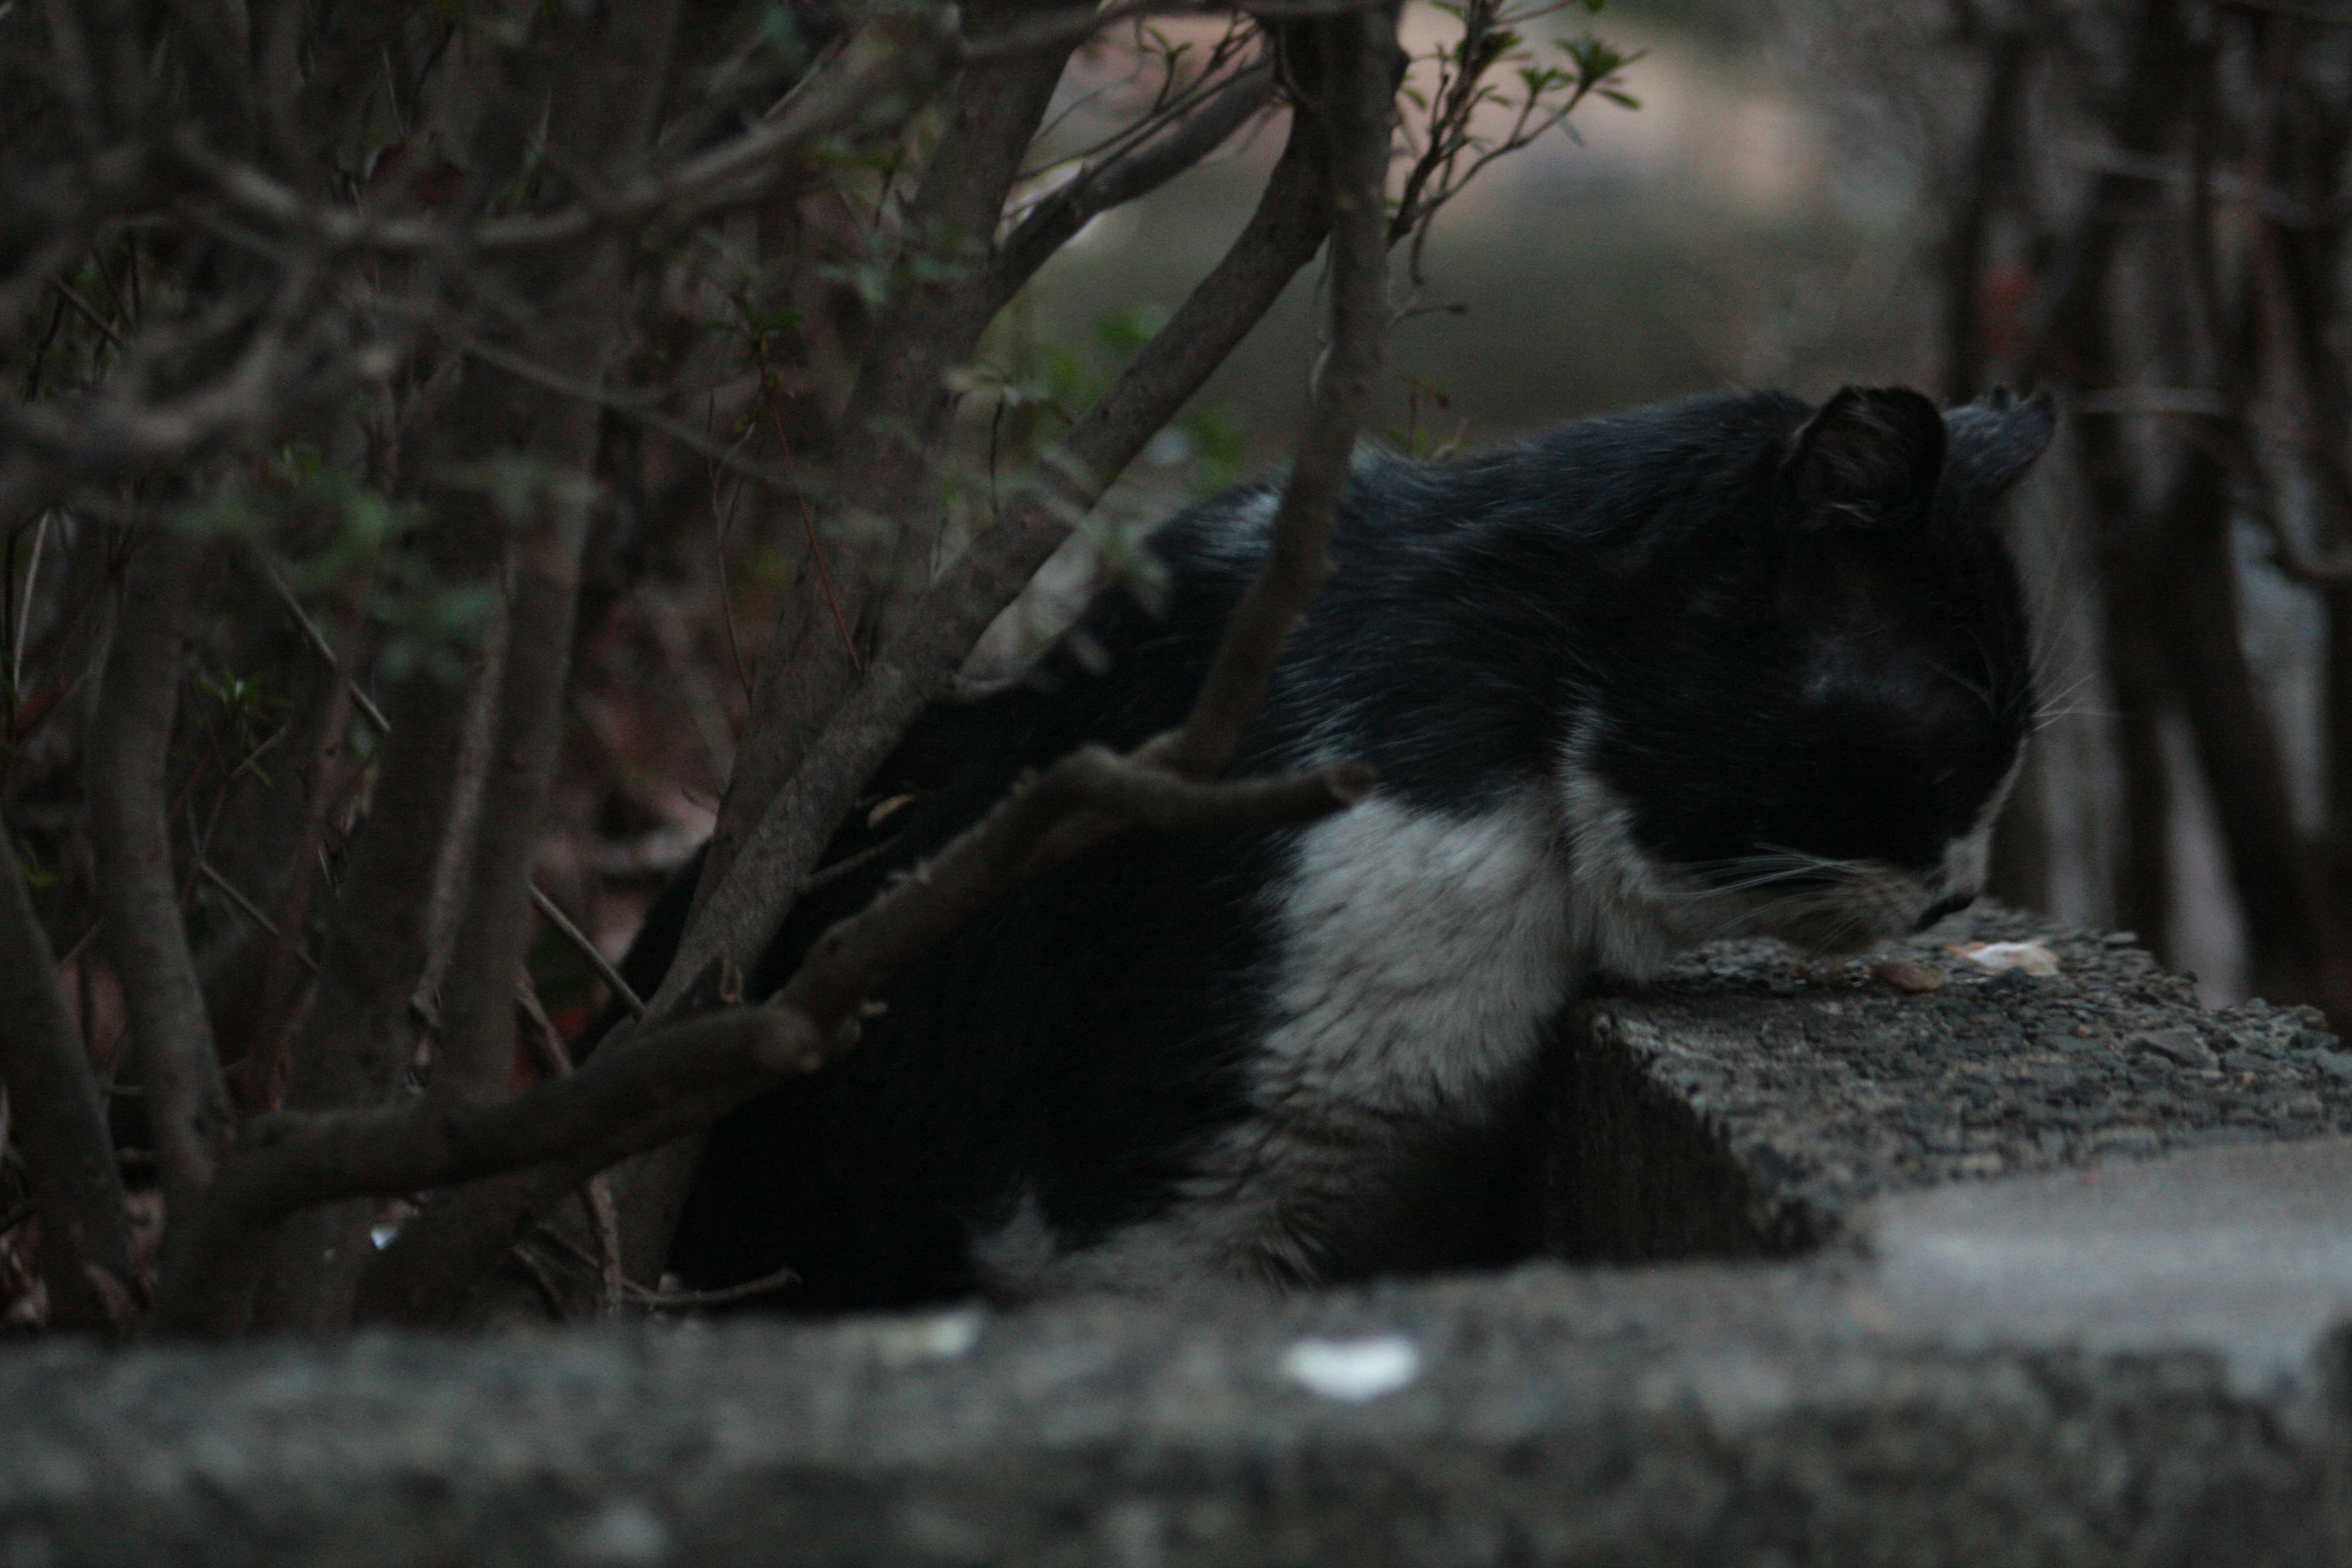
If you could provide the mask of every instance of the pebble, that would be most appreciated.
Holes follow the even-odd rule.
[[[1872,966],[1873,974],[1897,989],[1907,993],[1922,994],[1941,989],[1951,982],[1949,974],[1935,965],[1906,956],[1897,956],[1880,960]]]
[[[2219,1068],[2221,1060],[2191,1027],[2182,1025],[2151,1030],[2134,1036],[2128,1043],[2133,1048],[2151,1051],[2180,1065],[2201,1070]]]

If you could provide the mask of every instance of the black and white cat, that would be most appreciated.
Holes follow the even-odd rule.
[[[1129,832],[1024,885],[895,984],[859,1051],[734,1113],[715,1129],[674,1249],[674,1267],[701,1288],[795,1269],[784,1303],[878,1306],[983,1289],[1013,1297],[1093,1288],[1159,1291],[1214,1276],[1288,1286],[1476,1259],[1480,1221],[1557,1015],[1595,969],[1639,979],[1694,943],[1728,935],[1778,936],[1811,952],[1849,952],[1932,921],[1981,890],[1990,826],[2013,778],[2034,708],[2026,621],[1996,511],[2053,433],[2047,405],[2000,395],[1943,414],[1913,391],[1845,389],[1819,409],[1772,392],[1708,396],[1566,426],[1510,447],[1444,462],[1364,458],[1345,500],[1329,583],[1288,645],[1236,774],[1360,758],[1379,772],[1371,797],[1312,826],[1195,839]],[[804,900],[752,984],[779,984],[814,935],[973,818],[1017,774],[1091,739],[1128,748],[1181,719],[1231,607],[1265,553],[1277,486],[1241,487],[1176,518],[1153,542],[1167,574],[1156,608],[1114,589],[1023,686],[927,719],[877,784],[877,798],[917,795],[894,819],[845,832],[836,858],[889,837],[870,870]],[[629,961],[649,990],[675,938],[675,898]]]

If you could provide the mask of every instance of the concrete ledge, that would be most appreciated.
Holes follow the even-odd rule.
[[[1638,993],[1601,995],[1565,1056],[1548,1145],[1546,1251],[1563,1258],[1623,1260],[1707,1255],[1789,1256],[1832,1238],[1854,1206],[1890,1192],[2194,1148],[2352,1133],[2352,1060],[2314,1010],[2253,1004],[2218,1014],[2199,1007],[2188,979],[2164,972],[2126,937],[2070,931],[1998,909],[1951,921],[1894,953],[1947,983],[1931,992],[1903,992],[1860,961],[1824,969],[1792,964],[1786,950],[1757,942],[1712,947]],[[1967,942],[2040,941],[2061,965],[2053,977],[1986,970],[1948,951]]]
[[[1419,1284],[1272,1311],[1073,1307],[1003,1319],[965,1316],[833,1326],[588,1333],[481,1345],[374,1340],[234,1352],[22,1352],[0,1369],[0,1561],[8,1563],[732,1563],[1498,1564],[1545,1563],[2322,1563],[2339,1560],[2344,1411],[2313,1361],[2250,1384],[2214,1349],[2190,1342],[2096,1351],[1979,1326],[1983,1342],[1944,1342],[1948,1323],[1906,1323],[1897,1294],[1803,1268],[1675,1268],[1631,1276],[1534,1266],[1496,1281]],[[1357,1347],[1401,1337],[1416,1364],[1406,1384],[1357,1404],[1300,1384],[1286,1361],[1309,1335]]]
[[[1780,956],[1717,952],[1646,995],[1603,998],[1559,1080],[1601,1131],[1551,1162],[1551,1194],[1628,1205],[1584,1232],[1635,1255],[1712,1243],[1753,1255],[1828,1241],[1801,1258],[1622,1268],[1532,1263],[1499,1276],[1404,1282],[1285,1303],[1236,1295],[807,1324],[645,1327],[471,1342],[383,1337],[230,1349],[16,1347],[0,1358],[0,1568],[143,1564],[2311,1564],[2352,1561],[2352,1076],[2304,1017],[2267,1008],[2206,1016],[2139,955],[2090,937],[2059,937],[2056,980],[1956,978],[1937,991],[1899,994],[1864,972],[1802,979]]]

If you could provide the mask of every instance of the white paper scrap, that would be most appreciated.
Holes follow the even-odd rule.
[[[2058,960],[2047,946],[2038,942],[2000,942],[1986,943],[1973,942],[1952,947],[1948,951],[1982,967],[1992,971],[2019,970],[2035,977],[2052,977],[2059,973]]]
[[[903,1367],[924,1362],[952,1359],[964,1355],[978,1343],[982,1324],[979,1311],[965,1309],[877,1325],[873,1343],[880,1360],[888,1367]]]
[[[1412,1340],[1394,1334],[1357,1340],[1303,1339],[1292,1345],[1282,1359],[1282,1372],[1286,1377],[1318,1394],[1351,1403],[1361,1403],[1408,1386],[1418,1377],[1421,1355]]]

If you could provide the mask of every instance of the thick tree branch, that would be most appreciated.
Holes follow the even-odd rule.
[[[435,1095],[458,1099],[495,1097],[507,1091],[513,1070],[512,975],[525,955],[533,908],[530,873],[537,856],[540,825],[561,737],[581,552],[590,504],[590,482],[575,473],[545,500],[517,551],[517,576],[464,913],[444,998],[445,1028],[431,1079]],[[595,421],[575,416],[581,437],[573,459],[591,458]]]
[[[181,534],[159,531],[142,542],[131,559],[115,641],[107,662],[90,744],[91,832],[107,949],[123,989],[169,1215],[175,1221],[190,1213],[207,1182],[234,1118],[180,910],[167,824],[166,771],[186,641],[204,584],[205,548]]]
[[[1176,833],[1280,826],[1318,819],[1360,800],[1373,782],[1369,770],[1358,764],[1339,764],[1297,774],[1216,785],[1195,783],[1150,762],[1089,746],[1072,753],[1010,794],[980,823],[859,912],[828,929],[781,994],[779,1001],[815,1021],[829,1060],[848,1047],[840,1031],[854,1024],[864,1001],[900,969],[981,912],[1015,882],[1070,856],[1106,832],[1138,825]],[[1074,835],[1060,831],[1073,824],[1100,824],[1100,830]]]
[[[744,859],[757,878],[704,879],[709,902],[693,923],[683,946],[652,1006],[672,1005],[719,952],[746,969],[780,923],[802,877],[854,794],[917,712],[943,689],[978,637],[1116,474],[1223,360],[1316,249],[1328,223],[1334,167],[1364,192],[1349,216],[1365,220],[1350,245],[1364,247],[1380,219],[1395,59],[1391,13],[1377,11],[1286,30],[1286,68],[1295,90],[1316,105],[1295,115],[1290,138],[1251,221],[1216,268],[1045,463],[995,531],[978,542],[919,602],[754,833]],[[1241,702],[1255,702],[1265,678],[1241,661],[1272,658],[1306,594],[1318,582],[1330,517],[1316,509],[1337,493],[1332,451],[1342,474],[1361,403],[1376,375],[1388,322],[1380,249],[1352,248],[1335,277],[1335,349],[1312,417],[1304,489],[1286,503],[1273,588],[1255,587],[1203,710],[1216,732],[1185,743],[1192,756],[1208,756]],[[690,1147],[653,1155],[619,1176],[631,1253],[640,1269],[657,1262],[693,1160]],[[1106,820],[1073,822],[1062,833],[1066,853],[1111,830]],[[1379,109],[1326,108],[1322,93],[1377,93]],[[1382,77],[1341,87],[1349,62]],[[1377,40],[1350,38],[1351,26],[1374,28]],[[1358,136],[1352,153],[1332,139]]]
[[[807,591],[790,596],[755,678],[751,716],[706,856],[705,888],[715,888],[763,808],[791,775],[824,716],[854,680],[869,649],[877,612],[897,586],[891,578],[925,555],[938,507],[930,452],[950,403],[949,373],[968,362],[998,307],[974,285],[1032,140],[1045,116],[1068,53],[1067,45],[966,69],[949,96],[940,143],[908,208],[900,280],[873,327],[839,421],[840,437],[830,458],[829,512],[834,522],[811,547],[835,551],[835,568],[824,579],[828,600],[837,582],[845,602],[822,605]],[[999,4],[984,18],[999,28],[1020,11]]]
[[[858,1012],[872,989],[1041,865],[1057,826],[1083,814],[1185,833],[1319,818],[1358,798],[1370,782],[1363,769],[1346,763],[1290,777],[1201,785],[1089,747],[1021,786],[931,862],[827,935],[775,1005],[672,1025],[608,1047],[580,1070],[500,1103],[467,1105],[434,1100],[379,1110],[262,1117],[216,1180],[160,1297],[153,1323],[163,1332],[227,1333],[243,1322],[250,1275],[273,1227],[309,1205],[447,1186],[531,1166],[551,1168],[572,1187],[604,1165],[700,1124],[787,1074],[813,1071],[856,1046]],[[368,1317],[404,1300],[396,1283],[375,1281]]]
[[[1388,322],[1386,180],[1393,86],[1398,75],[1393,12],[1368,11],[1327,24],[1335,57],[1325,100],[1300,105],[1299,113],[1320,113],[1328,122],[1332,187],[1330,344],[1321,367],[1306,431],[1275,521],[1270,558],[1234,611],[1196,703],[1181,730],[1154,758],[1182,773],[1207,777],[1223,770],[1261,701],[1284,641],[1329,572],[1328,550],[1362,417],[1377,385],[1386,350]]]
[[[499,1103],[461,1106],[436,1102],[313,1116],[282,1115],[260,1119],[193,1219],[178,1268],[167,1268],[152,1323],[163,1333],[230,1333],[243,1325],[253,1276],[277,1226],[307,1205],[444,1186],[589,1152],[608,1163],[632,1151],[632,1138],[668,1132],[667,1110],[682,1103],[696,1106],[711,1089],[765,1082],[810,1060],[813,1037],[806,1021],[780,1007],[693,1019],[643,1040],[640,1047]]]
[[[53,1328],[117,1333],[127,1330],[135,1299],[129,1230],[120,1174],[98,1087],[59,981],[49,943],[32,907],[11,841],[0,832],[0,1082],[8,1094],[14,1138],[22,1154],[42,1234],[40,1265],[50,1297],[49,1322]]]
[[[770,799],[740,857],[722,873],[705,872],[706,894],[665,984],[648,1005],[658,1018],[722,952],[745,969],[782,923],[791,897],[857,790],[921,709],[946,689],[970,649],[1117,475],[1224,361],[1319,247],[1329,222],[1325,141],[1312,118],[1296,115],[1288,141],[1250,220],[1222,259],[1039,467],[1037,474],[1007,505],[1002,523],[970,547],[929,590],[803,754],[791,784]]]
[[[454,683],[427,658],[396,689],[371,810],[358,829],[328,934],[320,974],[293,1049],[287,1104],[312,1111],[382,1105],[394,1094],[415,1054],[417,1025],[411,1004],[433,955],[431,915],[442,879],[452,868],[451,835],[469,817],[467,796],[480,788],[479,774],[465,765],[471,689],[490,678],[479,655],[464,659],[465,679]],[[361,1209],[316,1211],[289,1229],[258,1301],[262,1322],[322,1329],[335,1325],[348,1296],[354,1238],[363,1237],[370,1216]],[[478,589],[497,571],[499,542],[470,516],[437,522],[432,542],[447,590]]]

